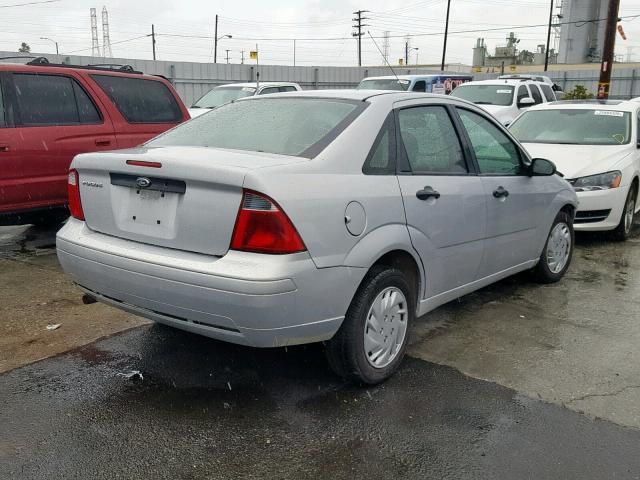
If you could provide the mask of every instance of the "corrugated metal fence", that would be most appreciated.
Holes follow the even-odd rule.
[[[256,69],[255,65],[221,64],[144,60],[120,58],[106,59],[99,57],[42,54],[53,63],[64,63],[80,65],[97,64],[108,62],[131,65],[135,69],[151,74],[163,75],[173,83],[186,105],[190,105],[198,98],[216,85],[228,83],[256,81]],[[388,75],[392,72],[386,67],[323,67],[261,65],[259,69],[261,81],[286,81],[297,82],[305,89],[354,88],[365,76]],[[640,97],[640,72],[634,69],[614,67],[610,92],[611,98],[625,98]],[[597,92],[598,70],[587,70],[550,71],[546,74],[566,90],[572,89],[577,85],[583,85],[591,92]],[[441,73],[431,69],[394,67],[397,74]],[[483,79],[496,78],[497,74],[474,74],[474,78],[479,80]],[[21,55],[15,52],[0,52],[0,57]]]
[[[144,60],[120,58],[105,59],[100,57],[43,54],[50,62],[82,65],[110,63],[131,65],[135,69],[149,74],[162,75],[172,82],[185,103],[189,106],[202,95],[215,86],[228,83],[256,81],[256,69],[255,65],[222,64]],[[384,75],[391,74],[390,69],[383,67],[319,67],[259,65],[260,81],[284,81],[297,82],[305,89],[354,88],[365,76]],[[395,67],[396,74],[440,73],[434,70]],[[0,57],[21,55],[15,52],[0,52]],[[32,55],[38,56],[42,54],[32,53]]]

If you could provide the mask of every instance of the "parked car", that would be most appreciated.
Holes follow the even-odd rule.
[[[561,86],[553,82],[553,81],[550,77],[543,75],[538,75],[531,73],[529,74],[518,74],[502,75],[497,78],[502,79],[524,79],[522,78],[532,80],[546,84],[550,86],[555,94],[556,98],[561,99],[557,97],[564,92]]]
[[[228,102],[251,96],[296,91],[301,91],[302,89],[299,84],[291,82],[260,82],[259,85],[255,82],[249,83],[238,83],[221,85],[210,90],[196,101],[189,110],[191,117],[194,118]]]
[[[449,94],[458,86],[466,82],[471,82],[474,76],[468,75],[439,75],[408,75],[388,76],[368,77],[363,79],[356,88],[360,90],[384,90],[407,91],[426,93]]]
[[[57,224],[67,216],[67,178],[70,162],[79,153],[136,146],[189,118],[187,110],[168,81],[163,78],[134,72],[131,67],[119,69],[48,64],[42,58],[27,64],[0,64],[0,224],[18,223]]]
[[[576,230],[610,230],[617,239],[626,240],[630,234],[635,214],[640,208],[637,201],[640,172],[640,140],[638,136],[640,109],[640,101],[612,101],[565,101],[535,106],[524,113],[511,125],[510,130],[533,156],[544,156],[553,160],[577,192],[580,203],[575,220]]]
[[[556,101],[556,97],[550,86],[544,83],[524,79],[517,79],[486,80],[470,82],[457,87],[450,95],[470,101],[484,108],[503,124],[507,126],[525,109],[537,104]]]
[[[341,90],[290,93],[244,99],[227,104],[170,131],[134,150],[77,155],[68,176],[72,217],[57,234],[57,252],[62,267],[86,294],[100,301],[171,326],[226,341],[264,348],[324,341],[330,365],[342,376],[364,383],[378,383],[393,373],[405,353],[408,328],[415,318],[451,300],[520,271],[533,269],[541,282],[557,282],[567,270],[573,250],[573,217],[577,204],[576,194],[548,160],[531,160],[515,139],[487,113],[470,103],[452,97],[411,93]]]

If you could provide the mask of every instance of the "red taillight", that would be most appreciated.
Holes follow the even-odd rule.
[[[230,247],[231,249],[258,253],[273,254],[286,254],[299,252],[307,250],[297,231],[287,216],[273,200],[262,194],[252,191],[244,190],[241,206],[236,221]]]
[[[79,187],[79,179],[78,172],[74,169],[70,169],[68,176],[68,198],[69,208],[71,215],[75,218],[81,220],[85,220],[81,202]]]

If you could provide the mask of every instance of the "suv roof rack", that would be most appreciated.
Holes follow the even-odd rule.
[[[39,57],[31,56],[7,56],[5,57],[0,57],[0,60],[19,59],[35,59]]]
[[[37,66],[45,66],[58,67],[82,69],[94,70],[117,71],[125,73],[139,74],[143,74],[143,72],[135,70],[131,65],[113,64],[109,63],[101,64],[77,65],[69,64],[60,64],[52,63],[45,57],[15,57],[18,58],[34,58],[26,64],[28,65]]]

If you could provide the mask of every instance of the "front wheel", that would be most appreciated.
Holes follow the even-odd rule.
[[[565,211],[560,211],[554,220],[547,238],[543,251],[537,264],[533,271],[536,280],[542,283],[553,283],[559,281],[565,274],[571,262],[575,240],[572,217]]]
[[[628,239],[630,235],[634,221],[636,202],[636,189],[635,185],[632,185],[629,190],[628,194],[625,201],[625,205],[618,226],[612,231],[612,235],[615,240],[624,241]]]
[[[371,269],[353,299],[340,329],[333,338],[326,343],[326,356],[331,367],[339,375],[349,380],[366,384],[377,384],[389,378],[399,366],[404,356],[408,340],[408,329],[415,316],[415,296],[404,275],[400,270],[390,267],[381,266]]]

